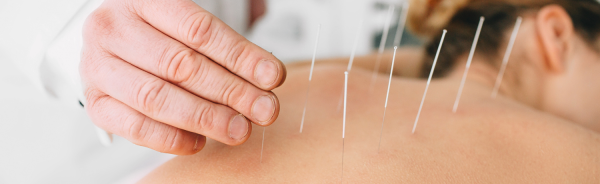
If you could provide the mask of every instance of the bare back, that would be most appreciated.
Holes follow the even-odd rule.
[[[459,81],[447,80],[434,81],[431,85],[415,135],[411,132],[425,87],[425,80],[393,78],[380,151],[378,147],[388,78],[383,75],[379,75],[374,91],[370,91],[371,72],[356,68],[350,75],[348,90],[348,110],[343,168],[343,181],[350,183],[600,183],[600,137],[597,133],[507,99],[500,98],[493,100],[488,96],[492,91],[476,84],[467,84],[458,113],[452,113],[452,108]],[[204,149],[197,155],[177,157],[159,168],[144,179],[144,183],[340,183],[342,174],[342,111],[337,109],[342,93],[345,67],[340,65],[322,65],[315,68],[310,94],[303,133],[299,134],[300,124],[306,91],[309,67],[288,68],[288,79],[283,86],[275,91],[282,105],[279,120],[266,129],[262,164],[260,158],[263,127],[254,126],[249,142],[237,147],[226,146],[215,141],[209,141]]]

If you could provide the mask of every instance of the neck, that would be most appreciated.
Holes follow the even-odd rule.
[[[535,88],[531,82],[524,82],[517,79],[514,72],[506,72],[502,80],[497,97],[502,97],[512,99],[536,108],[539,108],[539,93],[531,88]],[[481,95],[485,95],[491,97],[492,92],[496,82],[499,73],[499,69],[490,65],[482,58],[475,57],[469,70],[467,80],[466,80],[470,87],[469,88],[475,87],[480,91]],[[457,64],[454,71],[449,74],[446,78],[449,80],[461,81],[464,74],[466,63],[466,57],[460,60],[464,61]]]
[[[480,88],[491,91],[495,84],[496,79],[498,72],[492,67],[486,64],[481,60],[476,60],[474,59],[469,69],[466,81],[471,84],[472,83],[476,84],[477,87]],[[466,69],[466,60],[465,62],[461,62],[455,65],[455,69],[446,77],[448,80],[459,81],[463,79],[464,73]]]

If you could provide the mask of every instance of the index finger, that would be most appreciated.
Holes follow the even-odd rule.
[[[202,54],[263,90],[271,90],[283,83],[286,74],[285,67],[281,61],[268,52],[247,40],[246,38],[239,34],[219,19],[190,0],[157,0],[153,1],[141,0],[132,0],[135,4],[130,4],[130,7],[134,7],[136,14],[157,29]]]

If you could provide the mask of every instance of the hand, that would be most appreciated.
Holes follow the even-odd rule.
[[[279,102],[276,96],[269,91],[283,84],[286,74],[284,65],[271,54],[245,39],[217,18],[189,0],[107,0],[87,19],[84,29],[84,45],[80,70],[87,100],[86,110],[96,125],[111,133],[121,136],[136,144],[162,152],[181,155],[194,154],[203,148],[207,137],[229,145],[239,145],[247,140],[251,131],[251,122],[263,126],[267,126],[274,122],[279,112]]]

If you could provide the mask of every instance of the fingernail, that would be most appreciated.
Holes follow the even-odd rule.
[[[248,132],[248,122],[244,116],[240,114],[241,115],[234,116],[229,125],[229,135],[232,139],[239,140],[243,139],[247,134]]]
[[[200,135],[197,135],[195,140],[195,144],[193,150],[194,151],[196,151],[198,148],[198,140]]]
[[[257,98],[253,105],[252,110],[252,114],[253,118],[259,121],[258,123],[262,124],[266,124],[272,117],[274,113],[275,109],[275,103],[273,99],[269,96],[264,95],[266,96],[261,96]]]
[[[276,80],[277,79],[279,70],[277,66],[274,61],[268,60],[263,60],[256,66],[255,71],[255,79],[261,86],[266,88],[271,87]]]

